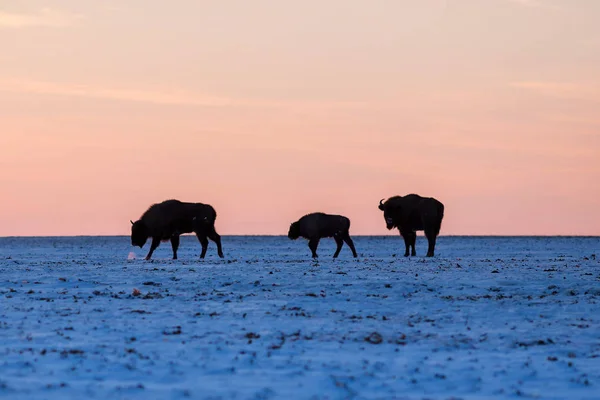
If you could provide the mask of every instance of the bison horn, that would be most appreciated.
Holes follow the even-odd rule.
[[[134,224],[132,220],[130,220],[131,224],[133,225]]]
[[[381,199],[379,205],[379,209],[382,210],[383,210],[383,200],[385,199]]]

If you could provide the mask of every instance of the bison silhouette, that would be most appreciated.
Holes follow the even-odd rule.
[[[131,221],[131,242],[133,246],[143,247],[148,238],[152,238],[151,247],[145,259],[149,260],[161,241],[170,240],[173,252],[173,259],[177,259],[177,252],[180,240],[180,235],[186,233],[195,233],[202,247],[200,258],[204,258],[206,254],[208,245],[208,237],[216,243],[219,257],[223,258],[220,234],[215,231],[216,210],[208,204],[183,202],[173,199],[151,205],[145,213],[135,222]]]
[[[410,194],[405,196],[395,196],[390,198],[386,201],[380,200],[379,209],[383,211],[387,229],[397,228],[404,240],[406,249],[404,256],[409,256],[409,250],[412,248],[411,256],[416,256],[416,251],[415,247],[416,239],[416,231],[423,230],[428,241],[428,246],[427,257],[433,257],[436,243],[436,239],[439,234],[444,214],[444,206],[441,202],[434,198],[422,197],[416,194]]]
[[[340,252],[344,242],[350,247],[354,258],[358,257],[352,240],[349,234],[350,221],[347,217],[339,215],[334,215],[317,212],[303,216],[297,221],[292,223],[289,229],[288,239],[295,240],[301,237],[309,240],[308,245],[312,253],[313,258],[318,257],[317,250],[318,245],[321,238],[332,237],[335,239],[337,246],[333,258],[337,258]]]

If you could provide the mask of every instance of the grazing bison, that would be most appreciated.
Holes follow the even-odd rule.
[[[337,258],[345,241],[353,253],[353,257],[358,257],[352,240],[349,234],[350,220],[346,217],[338,215],[331,215],[318,212],[310,214],[304,216],[297,221],[291,224],[288,234],[289,239],[294,240],[300,237],[310,240],[308,245],[312,252],[312,258],[318,257],[316,252],[320,238],[332,237],[336,240],[337,248],[332,258]]]
[[[188,203],[175,200],[167,200],[161,203],[154,204],[144,213],[138,221],[132,222],[131,235],[131,242],[133,246],[143,247],[149,237],[152,238],[151,247],[145,259],[149,260],[161,241],[170,240],[173,252],[173,259],[177,259],[177,251],[181,234],[194,232],[202,247],[200,258],[204,258],[208,247],[208,237],[217,244],[219,258],[223,258],[220,235],[216,233],[215,226],[216,212],[212,206],[200,203]]]
[[[439,201],[434,198],[430,198],[422,197],[416,194],[411,194],[404,196],[395,196],[390,198],[386,201],[380,200],[379,209],[383,211],[387,229],[391,230],[396,227],[404,239],[406,248],[405,257],[409,255],[409,248],[412,247],[412,256],[416,256],[415,244],[416,240],[416,231],[423,230],[428,240],[428,246],[427,257],[433,257],[435,247],[436,239],[439,234],[444,214],[444,205]]]

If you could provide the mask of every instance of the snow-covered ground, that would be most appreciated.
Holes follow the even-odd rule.
[[[161,244],[152,263],[142,260],[148,248],[132,250],[128,237],[72,238],[0,238],[0,397],[15,399],[68,398],[126,398],[295,399],[388,398],[475,399],[521,397],[552,399],[599,399],[600,395],[600,238],[440,237],[435,259],[425,259],[426,243],[419,235],[416,258],[403,258],[403,244],[400,237],[354,237],[360,259],[354,260],[345,246],[338,260],[332,260],[334,240],[323,241],[319,248],[320,262],[312,261],[305,241],[290,241],[284,237],[222,237],[226,259],[218,260],[213,242],[204,261],[197,260],[200,248],[194,236],[183,237],[178,261],[171,261],[170,243]],[[133,250],[138,258],[127,260]]]

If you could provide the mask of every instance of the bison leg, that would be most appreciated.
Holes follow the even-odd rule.
[[[196,233],[196,235],[202,247],[202,249],[200,257],[201,259],[205,258],[208,246],[208,240],[206,236],[202,234]]]
[[[358,257],[357,256],[357,254],[353,241],[350,236],[348,232],[346,232],[343,237],[343,239],[350,248],[352,252],[354,258]]]
[[[340,238],[337,234],[333,236],[335,240],[337,245],[337,248],[333,256],[333,258],[337,258],[342,248],[343,244],[343,240],[344,239]]]
[[[218,252],[218,256],[221,258],[224,258],[221,242],[221,237],[216,231],[214,227],[212,227],[211,231],[208,236],[210,239],[216,243]]]
[[[149,252],[145,258],[145,260],[150,260],[154,251],[159,245],[161,241],[161,238],[159,237],[153,237],[152,240],[151,246]]]
[[[435,246],[436,242],[436,236],[435,232],[426,229],[425,234],[428,240],[428,246],[427,257],[433,257],[434,255]]]
[[[318,256],[316,252],[319,242],[319,238],[315,238],[317,239],[310,239],[308,245],[312,253],[312,257],[315,258],[319,257]]]
[[[411,235],[411,248],[412,246],[411,256],[416,256],[416,249],[415,247],[416,243],[416,239],[417,235],[416,232],[412,232]]]
[[[427,257],[433,257],[434,255],[436,240],[440,230],[441,220],[438,216],[430,215],[423,215],[423,223],[425,234],[428,240],[428,246]]]
[[[179,235],[172,235],[170,239],[172,247],[173,253],[173,259],[176,260],[177,258],[177,251],[179,246],[180,240],[180,239]]]
[[[405,246],[405,252],[404,256],[407,257],[411,254],[410,249],[412,245],[412,256],[416,256],[416,251],[414,246],[416,241],[416,233],[411,231],[400,231],[400,233],[404,240]]]

